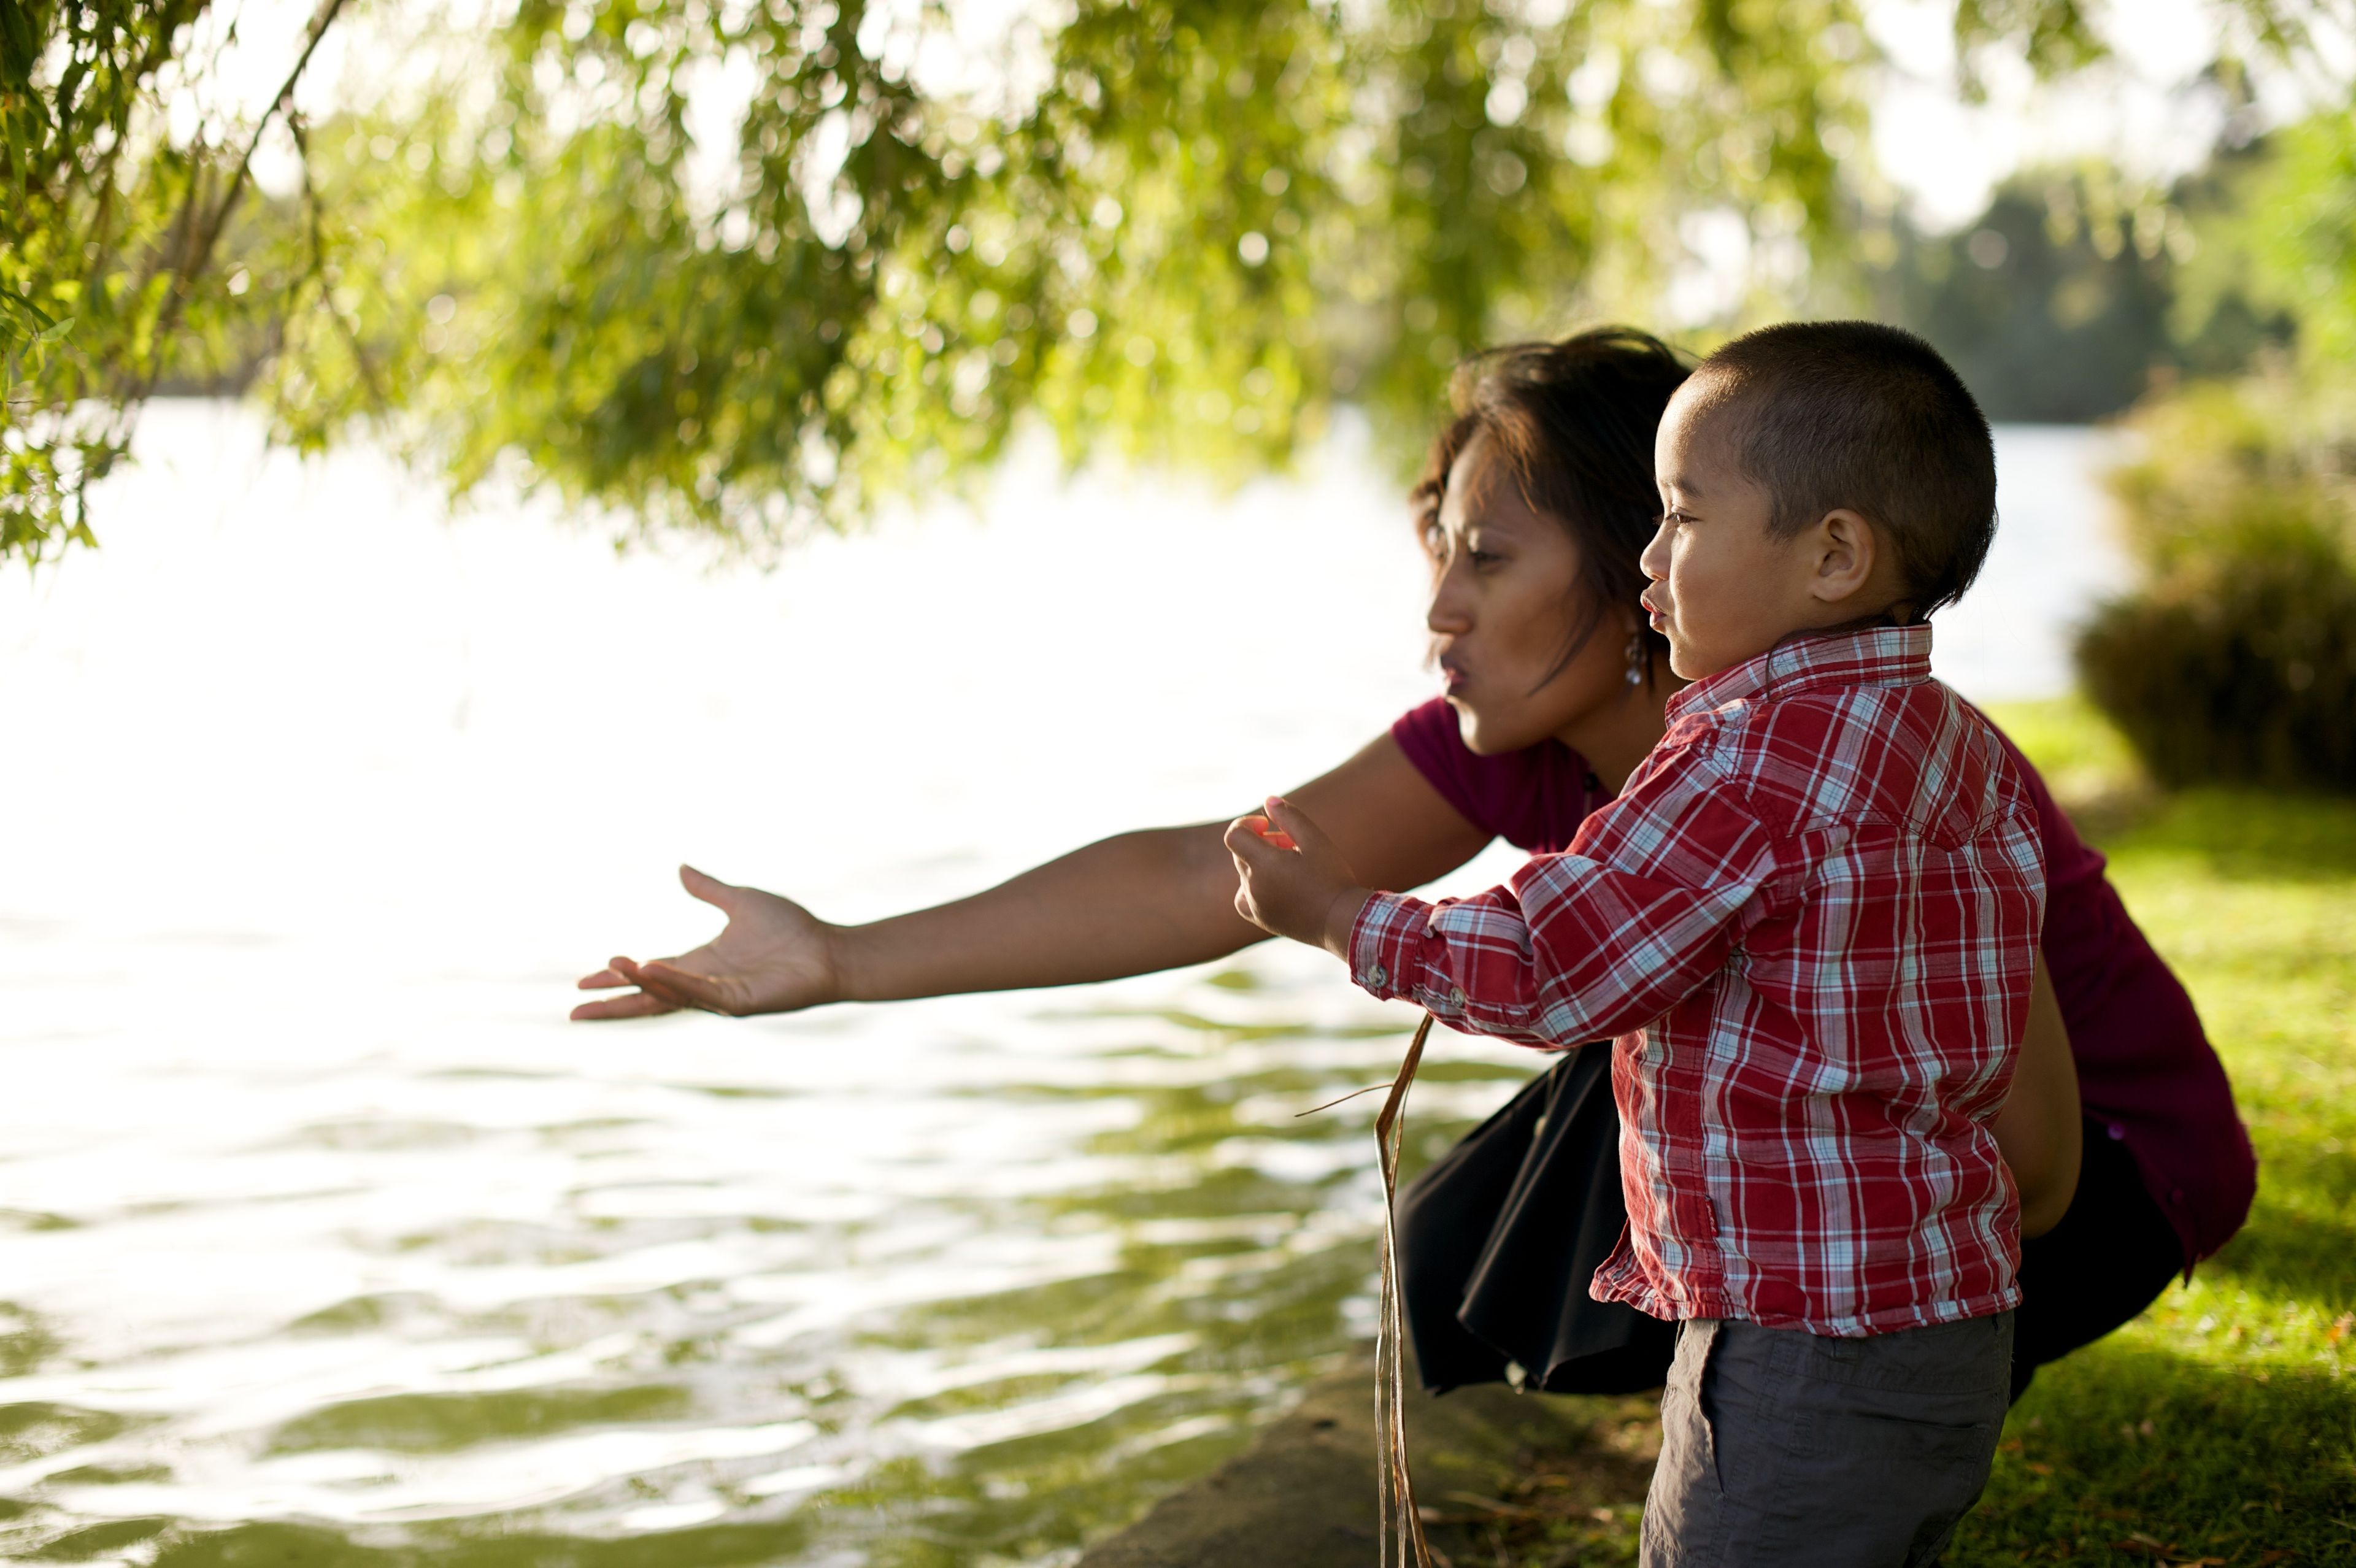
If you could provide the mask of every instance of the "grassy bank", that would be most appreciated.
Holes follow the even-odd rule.
[[[2126,1328],[2043,1371],[2009,1422],[1988,1492],[1946,1560],[1961,1568],[2015,1563],[2356,1563],[2356,802],[2204,792],[2163,797],[2140,785],[2117,739],[2082,704],[2056,701],[1996,710],[2103,848],[2130,911],[2189,987],[2232,1077],[2262,1164],[2259,1196],[2247,1225],[2229,1246]],[[1529,1511],[1498,1536],[1506,1561],[1549,1564],[1633,1561],[1633,1509],[1548,1510],[1546,1463],[1535,1460],[1510,1501]]]
[[[1997,713],[2067,796],[2088,800],[2115,883],[2133,914],[2188,985],[2226,1065],[2261,1161],[2260,1191],[2248,1224],[2228,1247],[2128,1328],[2042,1373],[2010,1421],[1990,1491],[1950,1557],[1958,1565],[2036,1561],[2356,1563],[2356,803],[2214,792],[2139,798],[2116,741],[2081,706],[2057,702]]]

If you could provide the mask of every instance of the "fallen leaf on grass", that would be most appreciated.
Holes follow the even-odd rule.
[[[2356,1328],[2356,1314],[2343,1314],[2332,1323],[2326,1336],[2328,1343],[2337,1345],[2342,1341],[2352,1328]]]
[[[2029,1461],[2025,1465],[2027,1468],[2033,1473],[2042,1477],[2049,1477],[2056,1473],[2053,1466],[2042,1462]]]

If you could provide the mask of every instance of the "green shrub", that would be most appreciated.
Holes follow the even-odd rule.
[[[2163,785],[2215,781],[2356,792],[2356,400],[2346,390],[2278,370],[2237,382],[2201,384],[2161,394],[2130,419],[2145,454],[2110,476],[2129,544],[2146,576],[2138,592],[2104,606],[2080,635],[2077,651],[2082,683]]]
[[[2156,780],[2170,787],[2211,781],[2356,791],[2356,578],[2335,558],[2239,556],[2222,560],[2211,571],[2104,606],[2082,635],[2078,649],[2081,677],[2089,695],[2126,737]]]

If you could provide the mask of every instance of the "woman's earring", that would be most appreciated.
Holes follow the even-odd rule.
[[[1644,684],[1649,669],[1649,654],[1645,645],[1644,634],[1641,630],[1632,634],[1626,647],[1626,661],[1625,682],[1631,688]]]

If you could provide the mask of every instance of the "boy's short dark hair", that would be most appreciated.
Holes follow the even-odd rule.
[[[1960,597],[1986,558],[1996,527],[1996,470],[1988,422],[1959,377],[1927,342],[1898,328],[1863,321],[1790,322],[1752,332],[1722,347],[1697,368],[1695,382],[1718,381],[1709,403],[1713,418],[1728,420],[1739,467],[1771,494],[1772,532],[1787,538],[1834,509],[1847,508],[1864,515],[1893,545],[1917,614],[1925,614]]]

